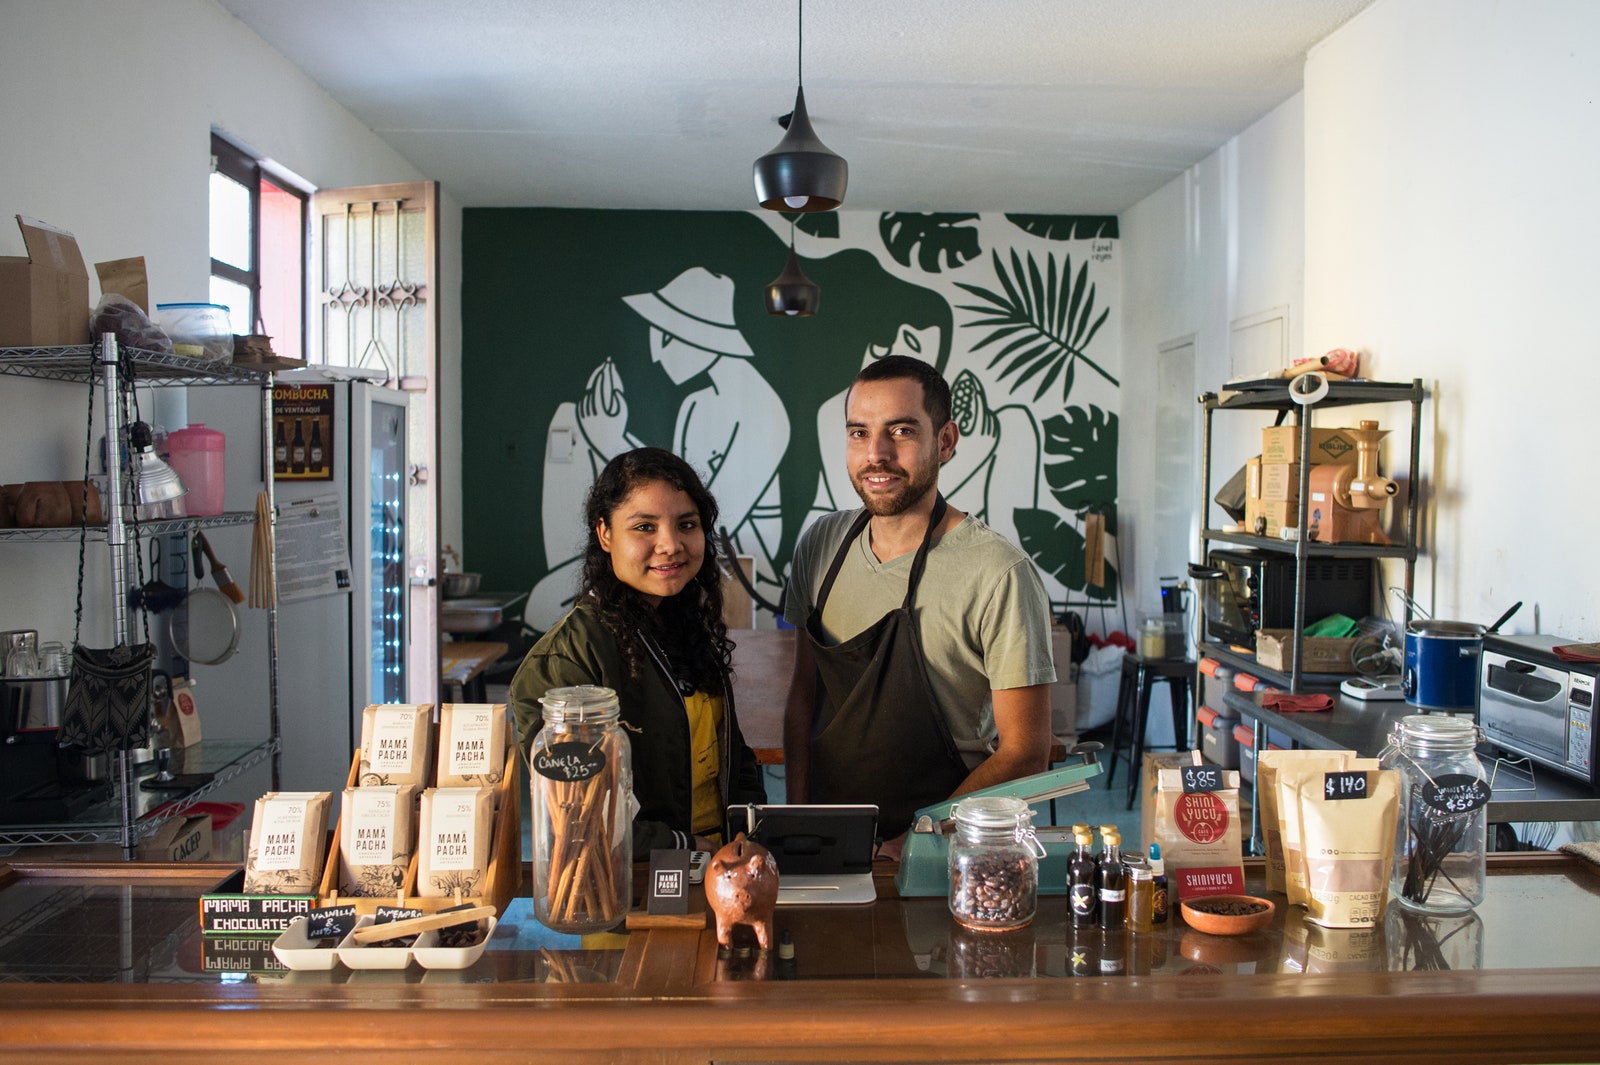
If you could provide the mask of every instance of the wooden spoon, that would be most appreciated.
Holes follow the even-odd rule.
[[[353,942],[359,945],[365,945],[436,929],[471,923],[495,914],[496,908],[491,905],[479,905],[468,909],[454,910],[363,927],[353,933]]]

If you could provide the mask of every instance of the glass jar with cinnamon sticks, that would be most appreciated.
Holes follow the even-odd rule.
[[[579,934],[607,930],[624,921],[630,901],[632,876],[632,774],[629,742],[619,726],[619,704],[615,691],[594,685],[551,689],[540,699],[544,722],[530,749],[533,851],[533,898],[537,920],[556,931]]]

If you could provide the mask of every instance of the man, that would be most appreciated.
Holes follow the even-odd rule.
[[[950,388],[936,369],[918,359],[890,355],[859,372],[846,399],[846,460],[852,484],[865,508],[824,516],[805,532],[794,552],[785,617],[800,630],[784,725],[786,791],[790,802],[870,802],[880,806],[880,831],[887,838],[904,833],[916,808],[1046,769],[1051,739],[1049,685],[1056,678],[1050,652],[1048,598],[1029,558],[976,519],[950,507],[938,493],[939,466],[953,456],[960,431],[951,417]]]

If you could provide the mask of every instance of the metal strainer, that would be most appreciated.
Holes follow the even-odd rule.
[[[221,664],[237,651],[240,635],[240,626],[232,602],[216,588],[197,587],[189,593],[182,609],[174,610],[169,618],[168,631],[176,652],[190,663],[206,665]]]

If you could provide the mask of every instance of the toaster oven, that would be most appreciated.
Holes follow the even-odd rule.
[[[1574,641],[1547,635],[1504,636],[1493,633],[1484,637],[1480,669],[1479,724],[1483,740],[1511,753],[1523,756],[1592,785],[1600,784],[1596,771],[1596,732],[1593,719],[1597,676],[1600,664],[1566,662],[1555,656],[1551,648]]]
[[[1227,643],[1252,648],[1258,629],[1295,629],[1295,556],[1251,549],[1216,548],[1209,552],[1207,567],[1190,566],[1189,574],[1200,580],[1207,635]],[[1309,624],[1331,614],[1340,613],[1357,620],[1371,613],[1374,570],[1371,558],[1306,558],[1306,573],[1304,621]]]

